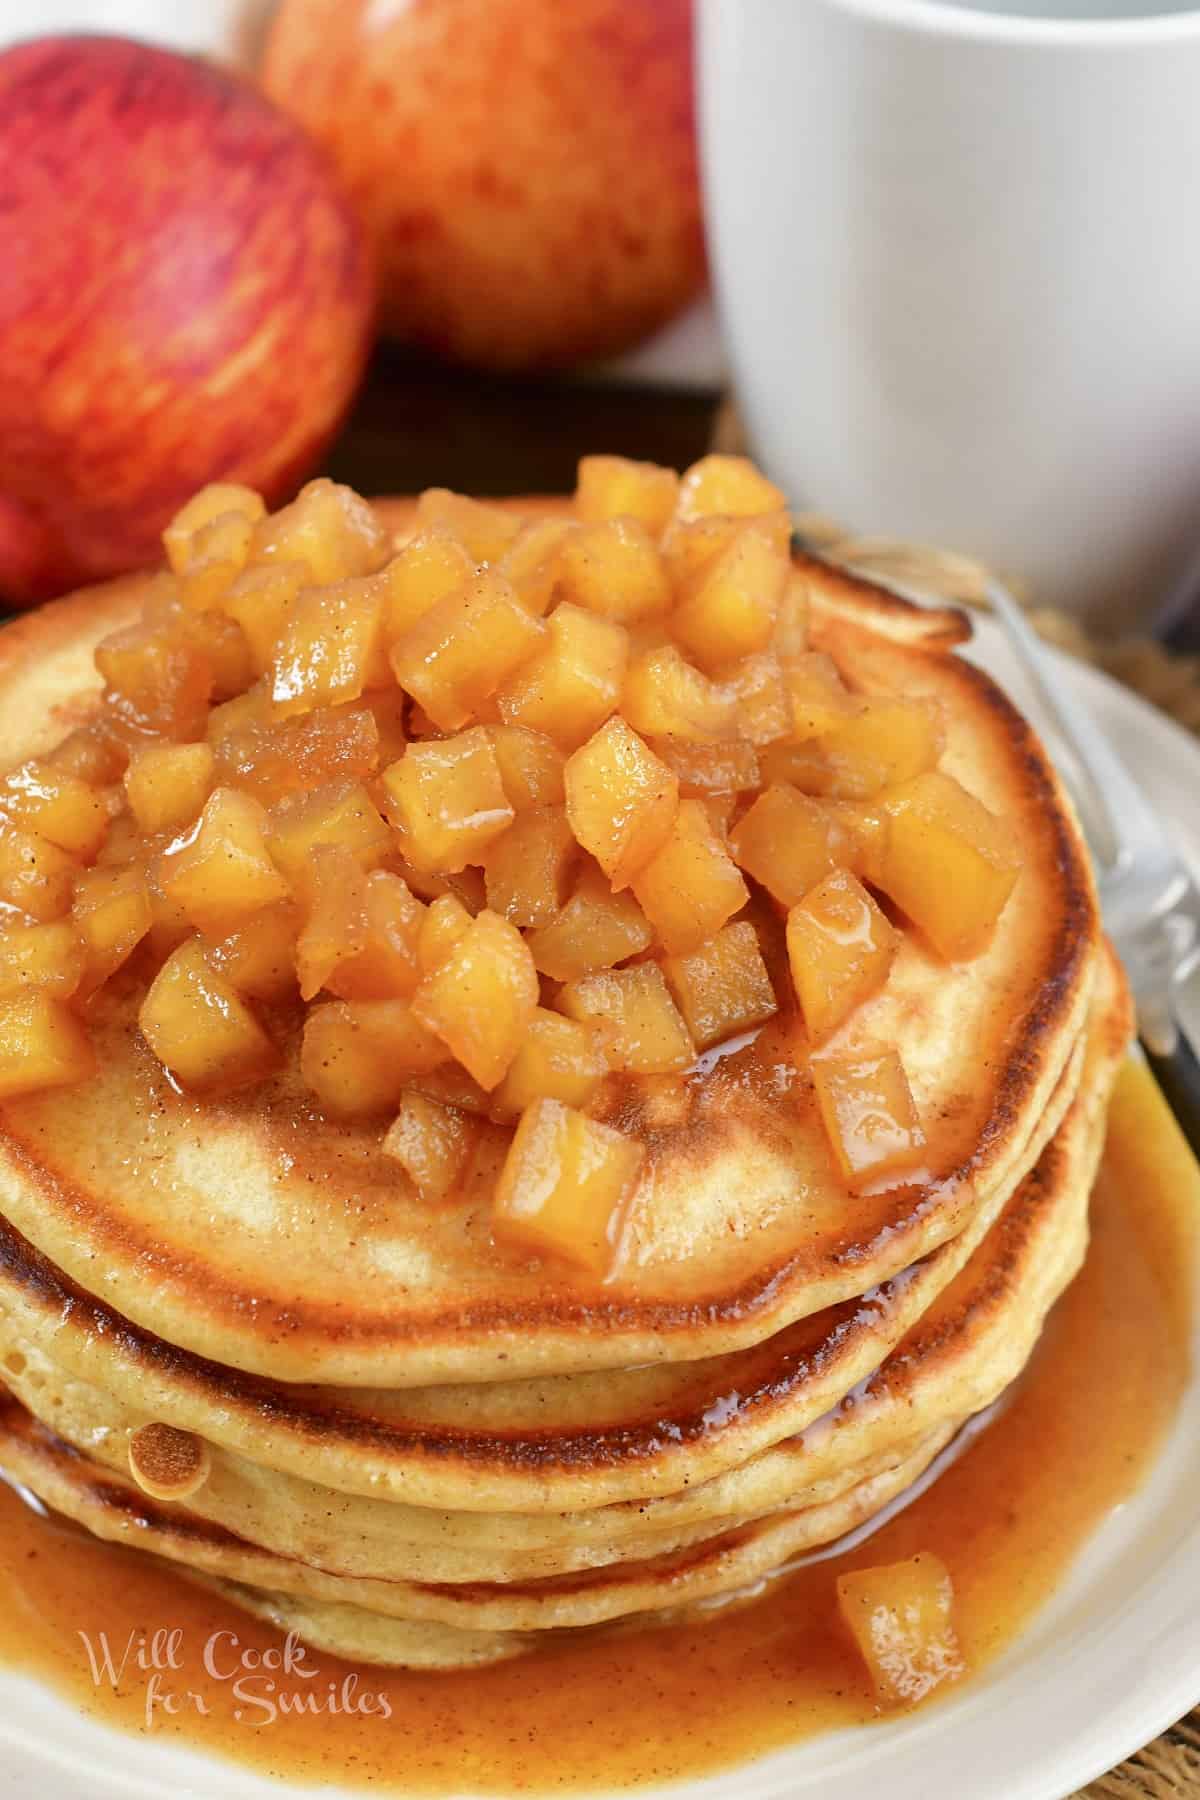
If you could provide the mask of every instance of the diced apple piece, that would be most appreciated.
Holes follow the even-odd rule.
[[[221,940],[206,946],[206,956],[218,974],[241,994],[269,1001],[280,1001],[296,992],[296,948],[301,920],[300,909],[292,901],[282,901],[256,914]]]
[[[727,551],[746,524],[746,518],[733,515],[708,515],[685,521],[675,517],[661,539],[661,551],[675,595],[683,595],[693,590],[701,572],[711,567],[718,556]],[[791,522],[785,510],[759,516],[754,521],[756,529],[776,548],[781,558],[786,559],[790,556]]]
[[[177,571],[181,604],[199,614],[221,605],[225,593],[245,566],[252,549],[254,526],[250,518],[235,510],[216,517],[193,533],[184,567]]]
[[[195,558],[197,537],[214,523],[228,517],[239,518],[251,526],[264,517],[266,509],[260,494],[241,484],[217,482],[204,486],[177,512],[163,532],[163,542],[170,568],[178,574],[188,569]]]
[[[203,736],[213,685],[213,671],[209,659],[195,646],[162,629],[137,623],[112,634],[96,646],[95,665],[105,683],[104,703],[107,723],[126,737],[148,734],[188,741]]]
[[[645,1154],[644,1146],[552,1098],[536,1100],[523,1114],[495,1190],[492,1209],[492,1227],[499,1238],[529,1252],[562,1256],[600,1277],[609,1271]]]
[[[445,1048],[418,1018],[406,1000],[362,1002],[333,1001],[310,1009],[305,1025],[301,1053],[301,1071],[306,1082],[326,1110],[341,1118],[365,1117],[394,1107],[409,1077],[418,1072],[432,1070],[448,1056]]]
[[[773,651],[764,651],[742,658],[722,671],[721,686],[736,707],[738,736],[756,745],[764,745],[791,735],[793,725],[791,701],[780,665]]]
[[[392,543],[369,504],[347,487],[322,478],[307,483],[295,500],[256,526],[253,560],[305,563],[310,583],[322,586],[377,571],[391,555]]]
[[[505,796],[517,813],[532,807],[561,804],[565,797],[563,770],[566,758],[563,751],[549,738],[540,733],[518,726],[493,724],[486,727],[495,753]]]
[[[582,527],[566,539],[560,551],[560,578],[564,598],[592,612],[629,624],[648,617],[664,615],[673,603],[667,572],[652,537],[636,519],[615,518]]]
[[[568,1016],[582,1022],[602,1021],[613,1028],[605,1048],[612,1067],[639,1074],[666,1073],[688,1067],[696,1055],[688,1030],[657,964],[648,961],[628,968],[595,973],[564,984],[554,1004]]]
[[[679,478],[674,470],[651,462],[641,462],[610,455],[584,456],[579,462],[575,495],[575,512],[586,524],[625,516],[637,520],[656,540],[668,524],[676,505],[679,492]]]
[[[775,512],[785,508],[786,502],[782,492],[765,478],[747,457],[712,453],[691,465],[682,478],[676,511],[679,518],[687,520],[710,514],[744,516]]]
[[[835,798],[866,799],[934,768],[944,747],[944,728],[938,707],[922,701],[888,697],[865,698],[855,716],[820,736],[819,749],[829,771],[824,791]]]
[[[0,1100],[35,1091],[82,1082],[94,1072],[95,1058],[84,1027],[62,1000],[45,991],[34,991],[0,1000]]]
[[[565,541],[579,529],[574,522],[566,519],[540,519],[526,524],[512,541],[497,565],[498,572],[509,582],[521,605],[534,617],[543,617],[560,595],[560,557]]]
[[[303,588],[286,614],[268,677],[275,714],[281,718],[356,699],[369,687],[382,685],[390,679],[383,651],[383,613],[385,594],[379,578],[348,579],[335,587]]]
[[[632,661],[626,678],[621,707],[622,715],[635,730],[650,738],[667,736],[685,743],[712,743],[731,735],[735,725],[736,701],[684,659],[672,644],[642,652]]]
[[[489,1213],[513,1135],[511,1127],[500,1124],[485,1116],[475,1117],[473,1141],[458,1185],[455,1208],[468,1218],[483,1220]],[[447,1069],[458,1067],[448,1063]]]
[[[255,1017],[236,991],[209,963],[199,937],[187,938],[166,960],[145,996],[139,1014],[139,1026],[152,1052],[186,1091],[202,1093],[244,1085],[262,1079],[278,1065],[279,1055]]]
[[[265,730],[275,723],[275,715],[267,685],[260,681],[244,692],[215,707],[209,712],[202,736],[214,749],[230,737],[244,733]]]
[[[63,1000],[75,992],[83,978],[86,952],[72,921],[61,920],[46,923],[26,924],[6,922],[0,928],[0,996],[5,997],[35,988]]]
[[[580,1109],[585,1108],[609,1069],[599,1030],[593,1027],[539,1008],[529,1025],[519,1051],[493,1097],[493,1115],[500,1120],[512,1120],[540,1098],[553,1098]]]
[[[42,759],[33,759],[0,778],[0,807],[17,825],[35,832],[71,855],[87,861],[96,856],[109,827],[109,812],[95,788],[80,778],[55,768]]]
[[[572,749],[584,741],[617,707],[628,661],[628,634],[620,624],[565,603],[557,606],[546,620],[548,640],[542,649],[499,689],[496,699],[503,721],[543,733],[565,749]]]
[[[410,998],[423,974],[418,959],[418,945],[426,910],[399,875],[383,869],[373,871],[366,877],[364,899],[364,930],[360,947],[352,954],[341,955],[325,980],[329,991],[347,1000]]]
[[[700,948],[686,955],[668,957],[663,964],[664,975],[698,1051],[760,1026],[779,1009],[753,924],[743,921],[726,926]]]
[[[761,883],[784,908],[794,907],[833,868],[847,859],[842,854],[846,839],[830,809],[787,786],[777,785],[767,788],[732,829],[729,842],[732,855],[740,867]]]
[[[521,529],[522,519],[514,512],[440,488],[429,488],[418,497],[417,516],[423,526],[441,526],[461,541],[476,564],[497,562]]]
[[[529,808],[518,815],[514,823],[489,845],[484,855],[487,906],[519,927],[537,927],[552,921],[564,903],[572,867],[579,853],[563,806]]]
[[[256,911],[288,897],[288,886],[269,854],[265,838],[266,814],[255,800],[230,788],[215,789],[195,826],[163,852],[156,874],[164,895],[184,912],[195,928],[216,938],[225,935]]]
[[[431,1071],[414,1073],[407,1078],[406,1085],[407,1090],[469,1114],[478,1122],[486,1121],[493,1099],[467,1072],[459,1063],[449,1058]],[[502,1152],[498,1161],[504,1160]]]
[[[299,717],[276,723],[255,724],[223,734],[216,746],[216,762],[220,781],[243,788],[268,805],[291,794],[337,781],[358,781],[375,772],[380,756],[379,729],[372,709],[364,704],[320,708]]]
[[[814,738],[798,742],[778,741],[762,747],[760,757],[763,782],[770,785],[784,784],[812,796],[827,796],[831,783],[830,765],[824,754],[820,740]]]
[[[113,866],[139,859],[147,841],[128,807],[120,807],[111,820],[105,840],[95,859],[95,867]]]
[[[772,542],[768,533],[752,523],[744,526],[725,550],[703,568],[673,614],[671,624],[677,641],[703,668],[712,669],[765,648],[771,639],[780,597],[788,571],[787,558]]]
[[[743,793],[756,789],[760,783],[760,763],[755,747],[739,739],[710,745],[688,742],[678,738],[654,738],[652,749],[677,776],[682,794],[691,797],[717,792]]]
[[[848,689],[833,659],[825,653],[808,651],[789,658],[785,666],[785,679],[791,703],[792,719],[791,737],[802,742],[836,729],[854,719],[863,706],[862,698]]]
[[[270,669],[286,618],[308,576],[306,567],[299,563],[271,563],[253,566],[242,571],[224,592],[221,601],[222,611],[242,629],[255,677],[262,676]]]
[[[529,934],[527,941],[538,970],[554,980],[567,981],[614,965],[649,948],[653,931],[631,892],[613,893],[603,873],[592,864],[583,872],[573,894],[555,920]]]
[[[881,886],[878,876],[885,831],[885,817],[880,796],[880,804],[829,799],[818,802],[833,822],[838,850],[838,863],[874,886]]]
[[[128,749],[124,743],[96,726],[76,727],[43,759],[53,767],[73,775],[95,787],[105,787],[120,780],[128,762]]]
[[[490,1092],[500,1083],[517,1053],[537,1006],[539,992],[537,974],[530,952],[515,927],[486,909],[480,913],[438,966],[424,978],[412,1001],[417,1018],[439,1037],[479,1084]]]
[[[388,867],[400,873],[415,895],[428,902],[444,896],[453,896],[472,917],[485,908],[486,902],[486,886],[482,868],[471,864],[461,870],[441,875],[418,870],[397,850],[388,859]]]
[[[72,910],[73,926],[84,946],[86,962],[80,986],[85,993],[92,993],[123,965],[150,931],[155,919],[145,870],[136,864],[131,865],[97,868],[82,873],[77,880]]]
[[[212,750],[206,743],[177,744],[149,744],[136,752],[125,775],[125,792],[130,809],[140,829],[149,834],[178,831],[197,818],[213,787],[215,762]]]
[[[496,689],[539,649],[547,629],[521,605],[507,581],[493,571],[483,571],[459,591],[438,602],[392,645],[390,661],[397,682],[418,701],[428,716],[443,730],[455,731],[467,723]]]
[[[838,1609],[869,1670],[880,1705],[889,1708],[916,1705],[937,1688],[960,1678],[967,1669],[955,1628],[953,1582],[944,1562],[934,1554],[924,1551],[905,1561],[850,1571],[837,1577]]]
[[[381,1151],[399,1163],[414,1183],[422,1200],[437,1202],[447,1197],[459,1182],[469,1158],[478,1126],[469,1114],[419,1094],[408,1091],[401,1096],[398,1114],[382,1140]]]
[[[724,840],[716,835],[702,802],[693,799],[681,801],[664,843],[633,877],[633,892],[660,941],[671,954],[682,954],[694,949],[713,936],[749,899],[749,892],[739,870],[729,856]]]
[[[1012,825],[993,814],[950,775],[933,770],[883,795],[884,831],[877,858],[877,883],[932,942],[935,949],[948,960],[974,957],[985,947],[1021,872]]]
[[[266,840],[273,861],[298,893],[303,891],[311,851],[320,844],[340,844],[348,848],[363,869],[372,869],[385,860],[393,846],[392,835],[364,787],[354,782],[333,783],[277,802],[267,815]]]
[[[792,978],[810,1039],[823,1041],[885,982],[899,943],[898,933],[860,882],[847,869],[835,869],[788,912],[787,945]]]
[[[739,797],[734,793],[719,792],[704,795],[701,800],[714,830],[723,841],[727,841],[739,803]]]
[[[456,896],[447,894],[434,899],[429,906],[418,930],[417,951],[418,967],[422,977],[439,968],[470,928],[473,916]]]
[[[384,630],[388,643],[393,642],[409,630],[440,601],[462,590],[476,575],[476,564],[458,539],[443,527],[433,527],[418,533],[403,546],[384,571],[386,593]]]
[[[615,716],[567,760],[564,772],[567,815],[576,840],[598,860],[616,891],[628,886],[634,874],[666,842],[678,805],[678,780],[622,718]]]
[[[814,1058],[810,1065],[820,1112],[842,1176],[851,1188],[858,1188],[916,1164],[924,1151],[926,1142],[900,1056],[893,1050]]]
[[[145,874],[146,889],[151,915],[151,925],[145,941],[151,959],[159,964],[193,933],[192,921],[181,905],[166,894],[161,885],[161,856],[153,854],[153,846],[162,840],[147,840],[149,851],[140,856],[137,864]]]
[[[673,517],[661,539],[661,552],[674,593],[677,597],[690,591],[703,569],[711,565],[719,554],[728,548],[743,526],[745,520],[732,516],[712,515],[685,521]],[[781,549],[786,550],[787,536],[785,531],[780,538]]]
[[[792,568],[789,572],[780,597],[772,639],[772,648],[782,665],[787,666],[808,651],[809,593],[808,582],[801,572]]]
[[[367,933],[366,900],[366,876],[350,851],[341,845],[318,845],[311,853],[311,872],[306,883],[307,913],[296,944],[296,969],[302,1000],[312,1000],[344,959],[356,957],[365,945]]]
[[[410,744],[403,757],[383,771],[382,783],[388,797],[389,813],[402,835],[405,856],[418,868],[436,872],[453,872],[481,859],[486,847],[512,824],[515,814],[505,795],[492,742],[485,728],[477,726],[449,738]]]
[[[364,697],[362,705],[370,714],[375,723],[377,742],[375,765],[382,768],[402,755],[408,740],[405,718],[408,699],[398,687],[375,691]]]
[[[212,678],[212,700],[222,702],[239,694],[255,680],[256,672],[248,640],[237,621],[222,612],[207,611],[199,614],[184,612],[181,624],[173,627],[181,641],[192,645],[208,663]]]
[[[28,831],[0,816],[0,900],[42,922],[62,917],[70,908],[78,864],[64,851],[36,832]]]

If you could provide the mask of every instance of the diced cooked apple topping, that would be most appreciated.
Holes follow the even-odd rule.
[[[410,1177],[423,1200],[441,1200],[455,1188],[469,1157],[475,1133],[469,1113],[415,1092],[402,1093],[398,1111],[382,1142],[383,1153],[395,1159]]]
[[[0,999],[0,1100],[36,1090],[74,1084],[91,1076],[96,1062],[84,1025],[63,1000],[36,986],[25,993]]]
[[[564,1256],[594,1274],[603,1275],[611,1264],[623,1216],[645,1155],[644,1146],[558,1100],[540,1097],[524,1110],[496,1186],[492,1207],[493,1227],[500,1238],[528,1251]]]
[[[859,1188],[918,1163],[926,1143],[901,1058],[895,1049],[815,1057],[810,1064],[818,1102],[836,1161],[849,1187]]]
[[[779,1009],[776,994],[760,948],[757,933],[749,920],[724,926],[714,937],[690,954],[665,958],[664,975],[697,1050],[704,1050],[762,1024]]]
[[[955,1627],[953,1582],[945,1564],[935,1555],[923,1551],[906,1561],[856,1570],[837,1577],[837,1595],[840,1614],[867,1666],[880,1706],[890,1709],[916,1705],[936,1689],[963,1676],[966,1668]]]
[[[6,1027],[0,1098],[88,1076],[88,1008],[114,977],[138,996],[143,1037],[180,1089],[203,1096],[268,1078],[291,1055],[317,1105],[339,1119],[379,1122],[382,1149],[428,1201],[493,1202],[496,1237],[603,1275],[612,1260],[644,1150],[612,1127],[612,1083],[671,1082],[704,1053],[790,1011],[837,1165],[851,1188],[903,1177],[921,1162],[924,1141],[897,1045],[838,1055],[836,1034],[884,987],[911,925],[927,953],[958,960],[984,950],[1019,877],[1010,828],[939,766],[947,723],[925,695],[881,691],[810,618],[806,574],[790,562],[790,521],[781,493],[745,459],[710,455],[685,473],[602,455],[582,460],[573,511],[538,517],[435,489],[420,497],[415,531],[397,546],[367,502],[323,479],[272,516],[249,490],[217,483],[188,502],[165,533],[168,569],[149,580],[143,617],[98,645],[99,708],[54,750],[0,776],[0,1003]]]
[[[168,957],[148,990],[139,1013],[140,1030],[154,1054],[185,1090],[198,1093],[259,1080],[276,1066],[278,1057],[272,1042],[237,990],[210,964],[199,937],[189,937]]]
[[[600,972],[563,985],[556,1004],[576,1020],[602,1022],[610,1028],[608,1053],[612,1066],[638,1074],[666,1073],[685,1069],[694,1059],[695,1050],[684,1020],[672,999],[661,968],[651,961],[620,969]]]
[[[792,978],[806,1027],[813,1040],[823,1040],[884,983],[897,948],[898,934],[867,890],[848,869],[836,869],[815,886],[787,915],[786,941]]]

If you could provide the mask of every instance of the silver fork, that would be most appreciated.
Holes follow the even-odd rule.
[[[1096,865],[1097,883],[1105,926],[1125,966],[1136,1001],[1139,1035],[1162,1088],[1195,1149],[1200,1145],[1200,894],[1149,803],[1083,704],[1060,675],[1051,656],[1010,594],[997,581],[988,582],[988,599],[1062,746],[1055,763],[1075,804]]]

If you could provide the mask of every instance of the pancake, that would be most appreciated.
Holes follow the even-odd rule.
[[[528,1099],[511,1060],[539,990],[532,952],[494,912],[542,918],[557,905],[553,877],[502,885],[487,856],[487,924],[472,928],[502,965],[440,997],[443,911],[425,914],[389,873],[396,937],[373,925],[355,857],[456,874],[455,849],[426,840],[419,807],[363,843],[339,820],[342,863],[284,857],[289,810],[271,815],[269,855],[240,765],[212,806],[235,839],[179,841],[135,900],[166,927],[86,1000],[86,1045],[56,1071],[92,1077],[0,1102],[0,1468],[62,1518],[113,1544],[135,1547],[315,1644],[358,1659],[415,1668],[468,1668],[588,1634],[701,1616],[876,1520],[936,1475],[1022,1374],[1053,1302],[1079,1267],[1112,1082],[1130,1027],[1128,992],[1103,935],[1080,831],[1038,739],[988,679],[954,653],[970,631],[957,611],[921,608],[801,555],[776,622],[775,714],[738,699],[737,730],[772,739],[813,683],[837,717],[853,713],[835,670],[860,694],[930,702],[925,710],[862,709],[848,765],[821,764],[837,792],[890,792],[891,814],[825,809],[811,867],[844,862],[868,882],[798,873],[791,970],[775,1017],[666,1076],[615,1072],[622,1046],[584,1034]],[[169,906],[215,935],[246,917],[305,993],[391,994],[398,1058],[451,1051],[483,1081],[511,1066],[520,1126],[498,1188],[501,1131],[404,1097],[404,1140],[383,1149],[379,1118],[339,1123],[334,1112],[394,1107],[401,1077],[374,1049],[377,1012],[306,1013],[188,939],[147,997],[146,974],[169,947]],[[134,577],[61,602],[0,635],[0,766],[45,751],[98,707],[94,644],[137,614],[156,577]],[[357,768],[375,799],[471,752],[491,773],[456,786],[437,827],[478,842],[512,815],[488,741],[425,746],[382,775],[374,724],[321,705],[310,780]],[[671,868],[710,936],[725,900],[753,924],[767,964],[787,954],[775,905],[713,848],[693,883],[689,858],[708,826],[694,801],[671,825]],[[658,582],[680,602],[677,636],[717,682],[686,731],[727,731],[735,703],[722,647],[772,629],[767,595],[741,595],[749,626],[718,608],[701,630],[681,565],[658,562]],[[619,767],[620,816],[591,752],[568,771],[568,807],[538,819],[606,862],[602,830],[668,830],[675,792],[664,770],[644,812]],[[130,796],[100,855],[149,855],[132,822],[193,821],[213,760],[188,749],[204,781],[155,783],[179,758],[134,767]],[[266,652],[163,613],[181,682],[237,695]],[[981,893],[945,920],[944,948],[985,946],[966,960],[939,957],[916,929],[891,930],[892,894],[929,906],[923,857],[944,854]],[[452,675],[439,685],[407,636],[397,641],[404,733],[494,716]],[[286,616],[283,656],[301,708],[328,699],[326,595]],[[404,558],[383,587],[338,594],[360,639],[349,680],[374,683],[383,593],[399,605],[420,558]],[[692,925],[640,837],[648,916],[659,956],[681,953]],[[185,734],[205,719],[132,648],[128,727],[142,692]],[[258,691],[209,724],[218,759],[257,755]],[[342,961],[317,963],[263,907],[279,892],[311,905],[305,930]],[[852,1189],[834,1151],[853,1161],[857,1133],[883,1161],[899,1138],[903,1173]],[[37,826],[86,839],[80,808],[51,786]],[[756,543],[780,587],[787,571],[772,523],[730,545],[753,568]],[[434,1132],[468,1132],[477,1148],[438,1182]],[[670,638],[661,620],[612,640],[611,700],[626,649]],[[203,562],[172,591],[203,606],[225,565]],[[822,1029],[819,984],[856,999],[864,970],[868,997]],[[894,1050],[895,1096],[877,1102],[861,1070]],[[796,661],[796,582],[807,596],[807,643],[835,664]],[[551,683],[533,675],[547,730],[571,734]],[[19,1008],[9,1015],[36,1080],[40,1036]],[[397,543],[415,528],[411,503],[378,503]],[[1010,855],[967,796],[977,796],[1020,852],[1012,896]],[[583,997],[542,979],[541,1004],[567,1014]],[[838,1076],[863,1117],[821,1111]],[[528,651],[539,630],[515,614],[496,627]],[[898,792],[905,754],[942,774]],[[733,972],[726,999],[747,1018],[750,981]],[[370,565],[380,550],[365,514],[357,551]],[[820,913],[827,886],[861,913]],[[37,1000],[69,1038],[70,1008]],[[479,555],[450,546],[452,581]],[[502,530],[468,508],[461,531]],[[557,508],[533,499],[510,503],[529,518]],[[907,1081],[923,1132],[904,1126]],[[189,1098],[179,1079],[226,1086]],[[760,869],[737,827],[732,853]],[[830,963],[805,961],[807,929]],[[717,834],[738,821],[716,798]]]
[[[9,1396],[0,1402],[0,1460],[9,1474],[55,1511],[107,1541],[125,1542],[202,1572],[302,1596],[356,1606],[389,1617],[476,1630],[544,1631],[593,1625],[738,1589],[812,1548],[831,1542],[878,1512],[917,1480],[950,1438],[949,1426],[920,1443],[909,1460],[860,1482],[826,1505],[778,1514],[710,1536],[697,1545],[643,1562],[621,1562],[584,1574],[534,1583],[420,1584],[338,1576],[250,1544],[180,1506],[169,1507],[105,1471],[37,1423]]]
[[[524,1583],[527,1608],[552,1596],[544,1578],[617,1564],[588,1617],[630,1592],[626,1564],[671,1557],[769,1514],[804,1512],[811,1520],[849,1502],[853,1491],[912,1469],[930,1445],[991,1404],[1024,1366],[1050,1305],[1077,1270],[1086,1242],[1087,1204],[1102,1144],[1107,1098],[1128,1030],[1127,1003],[1112,962],[1105,967],[1081,1088],[1057,1134],[980,1246],[882,1366],[805,1432],[718,1481],[650,1504],[557,1518],[453,1515],[345,1496],[217,1453],[208,1482],[186,1503],[187,1531],[200,1530],[199,1521],[327,1575],[362,1580],[373,1594],[383,1579],[389,1586],[384,1610],[422,1611],[442,1623],[460,1622],[464,1606],[500,1608],[482,1617],[511,1626],[516,1584]],[[68,1382],[42,1357],[10,1355],[6,1381],[56,1438],[92,1455],[94,1479],[115,1474],[127,1510],[142,1503],[124,1476],[129,1436],[144,1419],[112,1404],[99,1390]],[[21,1477],[57,1506],[57,1491],[27,1463]]]
[[[620,1501],[638,1501],[712,1479],[806,1427],[873,1371],[969,1257],[1007,1196],[1001,1193],[977,1211],[969,1227],[923,1260],[862,1296],[799,1322],[749,1350],[691,1362],[514,1382],[388,1390],[326,1389],[267,1381],[196,1357],[147,1333],[66,1279],[7,1224],[0,1220],[0,1312],[4,1333],[16,1346],[32,1343],[73,1374],[106,1389],[150,1416],[271,1467],[350,1492],[466,1511],[574,1511]],[[1082,1040],[1052,1104],[1040,1119],[1030,1164],[1067,1114],[1084,1069]]]
[[[1039,1149],[1037,1133],[1083,1028],[1099,931],[1092,885],[1078,831],[1037,738],[987,678],[949,652],[964,629],[955,613],[922,613],[869,585],[800,560],[810,590],[812,643],[849,653],[862,690],[936,696],[947,709],[946,767],[1010,822],[1025,864],[989,948],[971,963],[945,965],[906,932],[890,981],[833,1040],[837,1049],[871,1041],[899,1044],[929,1139],[928,1168],[906,1184],[852,1196],[836,1172],[807,1079],[793,1070],[785,1107],[776,1083],[735,1079],[722,1063],[679,1084],[665,1108],[661,1082],[612,1076],[598,1110],[649,1148],[623,1260],[603,1283],[495,1246],[477,1200],[429,1208],[392,1165],[381,1169],[375,1130],[328,1124],[299,1092],[294,1073],[244,1096],[198,1105],[176,1093],[137,1035],[131,995],[117,984],[96,1003],[100,1075],[80,1087],[24,1097],[0,1107],[0,1208],[16,1230],[74,1282],[162,1341],[250,1376],[392,1390],[709,1359],[761,1344],[799,1321],[878,1289],[1002,1204]],[[132,579],[62,602],[0,636],[0,760],[13,761],[44,747],[86,713],[96,685],[88,665],[93,643],[136,609],[145,584]]]

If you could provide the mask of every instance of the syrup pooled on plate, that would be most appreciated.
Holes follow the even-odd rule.
[[[864,1668],[836,1611],[838,1574],[931,1552],[944,1562],[953,1580],[956,1631],[968,1668],[975,1674],[1012,1640],[1061,1579],[1088,1535],[1138,1486],[1164,1436],[1187,1381],[1200,1211],[1200,1176],[1147,1074],[1128,1064],[1113,1100],[1108,1146],[1092,1205],[1092,1244],[1083,1270],[1055,1308],[1030,1366],[1006,1405],[935,1481],[861,1544],[769,1582],[754,1601],[716,1610],[706,1624],[596,1635],[483,1671],[421,1676],[348,1665],[303,1649],[291,1670],[283,1668],[279,1634],[150,1560],[106,1546],[36,1515],[14,1493],[0,1490],[0,1657],[11,1668],[49,1683],[74,1707],[131,1733],[233,1759],[284,1779],[407,1794],[581,1790],[696,1776],[822,1732],[879,1716]],[[105,1649],[124,1669],[111,1683],[104,1667]]]

